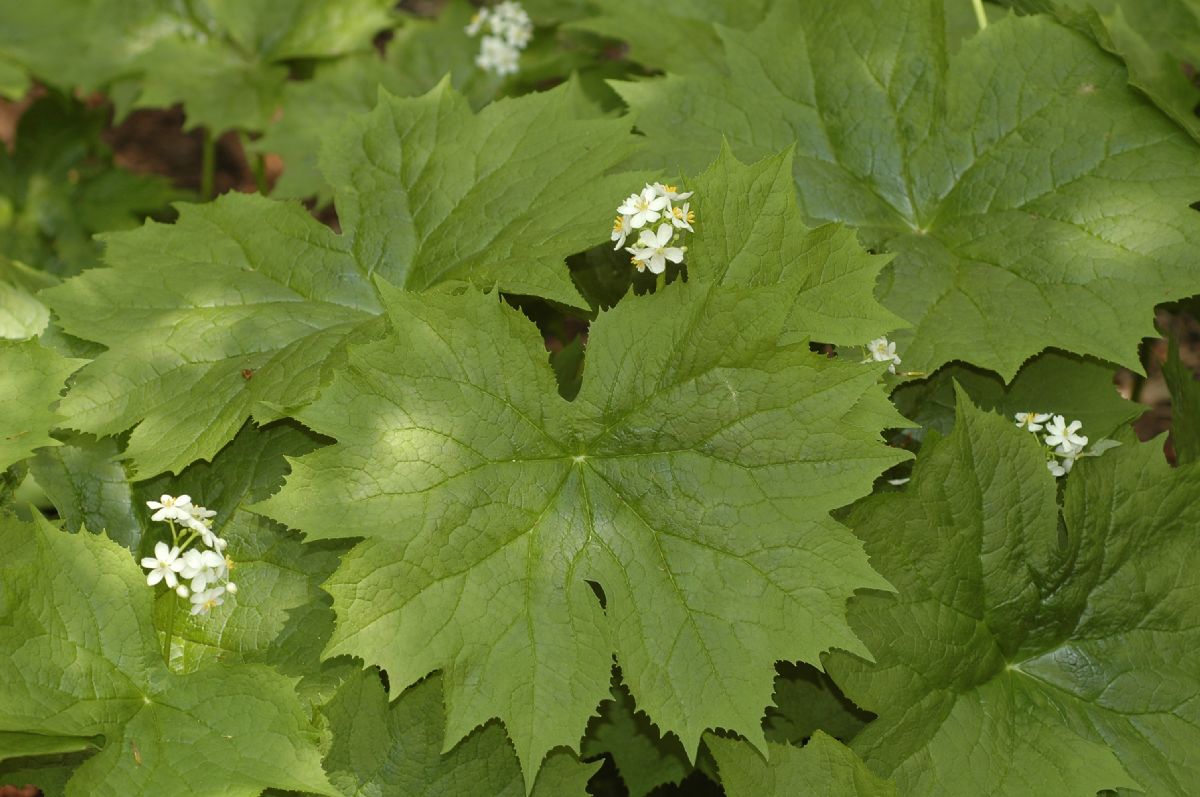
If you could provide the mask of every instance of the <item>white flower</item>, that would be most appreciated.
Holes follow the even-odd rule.
[[[1067,425],[1062,415],[1055,415],[1045,428],[1046,433],[1045,444],[1052,446],[1057,446],[1061,445],[1068,449],[1076,448],[1081,449],[1088,444],[1088,437],[1077,434],[1083,424],[1077,420]]]
[[[690,203],[685,203],[682,208],[677,206],[672,208],[670,221],[675,227],[694,232],[692,225],[695,220],[695,213],[690,210]]]
[[[474,63],[481,68],[501,76],[518,72],[520,52],[528,45],[533,33],[532,20],[519,3],[507,0],[490,9],[482,9],[474,15],[464,30],[470,36],[478,35],[486,26],[488,33],[481,40],[481,47]]]
[[[620,207],[618,207],[617,212],[630,217],[629,229],[640,229],[648,224],[659,221],[662,217],[662,211],[668,206],[669,200],[665,197],[659,196],[651,186],[647,185],[640,193],[630,195]]]
[[[228,582],[225,586],[226,592],[230,594],[236,594],[238,590],[237,584],[233,582]]]
[[[1032,432],[1036,432],[1043,429],[1043,424],[1051,418],[1051,414],[1047,413],[1023,412],[1015,413],[1015,425],[1020,428],[1024,428]]]
[[[189,513],[192,517],[202,521],[215,517],[217,513],[216,511],[210,510],[203,506],[196,505],[189,508]]]
[[[476,65],[487,71],[491,71],[501,76],[516,73],[518,69],[519,51],[500,37],[489,35],[481,39],[481,49],[475,60]]]
[[[615,242],[614,251],[624,246],[630,227],[630,216],[626,215],[618,215],[615,220],[612,231],[611,238]]]
[[[170,547],[164,542],[157,542],[154,549],[155,557],[146,557],[141,560],[141,566],[151,571],[147,574],[147,584],[153,586],[161,581],[165,581],[168,587],[175,589],[178,583],[176,576],[184,567],[184,562],[178,558],[180,553],[179,548],[175,547]]]
[[[878,362],[891,362],[888,369],[892,374],[896,373],[896,366],[901,363],[901,359],[896,353],[896,343],[888,341],[886,337],[880,337],[869,342],[867,347],[872,359],[865,362],[873,361]]]
[[[164,494],[159,501],[147,501],[147,507],[157,510],[152,516],[152,521],[175,520],[185,520],[190,517],[189,512],[191,508],[191,498],[187,494],[176,497]]]
[[[1062,477],[1067,472],[1068,468],[1066,468],[1053,459],[1049,459],[1046,464],[1048,469],[1055,478]]]
[[[188,598],[190,595],[190,591],[186,585],[180,584],[176,589],[176,593],[182,598]]]
[[[464,29],[468,36],[474,37],[479,33],[485,23],[489,21],[490,13],[488,9],[481,9],[472,17],[469,23]]]
[[[192,604],[191,615],[197,615],[206,613],[213,608],[223,604],[223,596],[226,591],[224,587],[218,586],[212,589],[194,592],[190,599]]]
[[[1055,448],[1054,453],[1062,458],[1062,467],[1065,473],[1069,473],[1073,467],[1077,459],[1082,455],[1083,447],[1077,447],[1061,444]]]
[[[651,187],[657,195],[670,201],[686,199],[692,196],[693,192],[678,193],[675,185],[666,185],[656,182]]]
[[[225,557],[214,551],[190,549],[183,554],[180,573],[183,578],[191,580],[191,589],[195,592],[201,592],[210,584],[214,583],[227,574],[227,565]]]
[[[530,17],[520,4],[511,0],[505,0],[494,7],[491,11],[491,28],[493,32],[501,36],[512,46],[522,50],[528,43],[532,35],[533,26]]]
[[[642,261],[653,274],[662,274],[665,270],[667,261],[674,263],[681,263],[685,254],[682,248],[668,246],[674,234],[671,224],[664,223],[660,225],[656,234],[649,230],[643,230],[639,237],[639,246],[627,248],[637,261]]]
[[[212,529],[212,520],[208,518],[200,519],[194,517],[190,517],[184,521],[184,525],[199,533],[204,544],[210,547],[218,548],[218,537]]]

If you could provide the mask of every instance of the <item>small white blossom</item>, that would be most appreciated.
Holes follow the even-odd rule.
[[[147,576],[147,584],[153,586],[164,580],[169,588],[177,588],[178,582],[176,575],[184,568],[184,562],[179,559],[180,552],[178,547],[170,547],[164,542],[158,542],[155,546],[155,557],[144,557],[141,561],[142,567],[150,571]]]
[[[659,196],[651,186],[647,185],[640,193],[631,194],[617,210],[621,215],[629,216],[629,229],[640,229],[661,219],[663,210],[667,207],[669,201],[666,197]]]
[[[1047,461],[1046,465],[1051,474],[1057,478],[1064,476],[1068,469],[1055,460],[1052,459]]]
[[[1064,473],[1069,473],[1073,467],[1077,459],[1083,455],[1083,446],[1077,447],[1060,444],[1054,449],[1054,453],[1061,458],[1061,463]]]
[[[226,592],[230,594],[235,594],[238,590],[237,584],[233,582],[228,582],[225,586]]]
[[[159,501],[147,501],[147,507],[157,510],[152,516],[152,521],[175,520],[185,520],[190,517],[189,511],[191,507],[191,498],[187,494],[176,497],[164,494]]]
[[[1023,412],[1015,413],[1015,426],[1026,429],[1033,433],[1043,429],[1043,424],[1051,418],[1051,414],[1047,413]]]
[[[208,585],[216,582],[227,574],[227,563],[225,557],[212,550],[204,550],[190,549],[184,553],[182,560],[183,565],[180,569],[180,573],[183,578],[191,580],[191,589],[195,592],[202,592]]]
[[[901,359],[896,353],[896,344],[890,341],[885,337],[880,337],[869,342],[867,347],[870,354],[870,359],[865,362],[873,361],[878,362],[890,362],[888,369],[890,373],[896,374],[896,366],[901,363]]]
[[[677,228],[685,229],[690,232],[694,232],[692,225],[695,220],[695,212],[690,210],[690,203],[686,203],[681,207],[676,206],[672,208],[670,222]]]
[[[191,611],[191,615],[198,615],[209,611],[217,606],[222,605],[224,601],[223,596],[226,591],[224,587],[218,586],[208,590],[194,592],[190,598],[192,604]]]
[[[651,186],[655,194],[670,201],[676,201],[690,198],[694,192],[678,192],[676,186],[672,185],[666,185],[656,182]]]
[[[180,584],[175,590],[179,597],[186,599],[190,596],[190,591],[186,585]]]
[[[519,51],[509,45],[498,36],[483,36],[480,52],[476,57],[475,62],[477,66],[486,71],[490,71],[502,76],[517,73],[518,67]]]
[[[639,246],[626,249],[637,260],[643,262],[650,271],[655,274],[662,274],[666,268],[666,262],[681,263],[685,254],[682,248],[667,246],[671,243],[674,233],[672,226],[665,223],[659,226],[657,233],[644,229],[639,236]]]
[[[183,524],[198,533],[205,545],[213,548],[217,548],[218,538],[212,528],[213,524],[211,518],[200,519],[193,517],[189,517]]]
[[[468,36],[473,37],[479,34],[483,26],[488,20],[491,12],[487,9],[482,9],[473,15],[469,23],[464,29]]]
[[[1077,434],[1083,424],[1079,420],[1073,421],[1068,425],[1063,415],[1055,415],[1045,428],[1046,434],[1045,443],[1050,446],[1063,446],[1068,449],[1076,448],[1081,449],[1088,444],[1088,437]]]
[[[618,250],[624,246],[630,227],[630,223],[631,217],[627,215],[618,215],[614,222],[611,236],[611,240],[615,242],[614,250]]]

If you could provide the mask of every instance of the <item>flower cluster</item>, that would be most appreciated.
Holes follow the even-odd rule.
[[[862,361],[863,363],[874,362],[889,362],[888,371],[893,374],[897,373],[896,366],[901,364],[901,359],[896,353],[896,342],[890,342],[885,336],[870,341],[867,345],[868,357]]]
[[[611,236],[615,250],[624,247],[627,237],[636,231],[640,232],[635,246],[625,247],[638,271],[650,270],[653,274],[663,274],[667,262],[680,264],[688,247],[675,245],[681,242],[683,231],[694,232],[695,214],[690,208],[690,203],[675,204],[690,197],[692,192],[678,192],[676,186],[655,183],[646,185],[641,192],[630,195],[618,208]]]
[[[1032,433],[1045,432],[1042,441],[1048,450],[1047,467],[1055,477],[1061,477],[1070,472],[1079,456],[1097,456],[1101,451],[1083,452],[1089,441],[1089,437],[1079,434],[1083,422],[1075,420],[1068,423],[1063,415],[1053,415],[1049,413],[1021,412],[1015,414],[1015,423],[1019,428],[1026,429]]]
[[[520,54],[532,38],[533,26],[529,16],[519,3],[507,0],[489,8],[481,9],[464,29],[468,35],[474,37],[486,26],[489,32],[481,39],[481,48],[475,62],[478,67],[502,76],[517,73]]]
[[[155,511],[151,520],[168,522],[172,536],[172,543],[156,542],[154,556],[141,559],[142,566],[148,570],[147,583],[151,587],[162,581],[182,598],[190,598],[192,615],[203,614],[224,602],[224,595],[237,593],[237,585],[228,579],[233,563],[224,553],[228,543],[213,531],[213,518],[217,513],[202,506],[194,505],[188,495],[172,496],[163,494],[158,501],[148,501],[147,506]]]

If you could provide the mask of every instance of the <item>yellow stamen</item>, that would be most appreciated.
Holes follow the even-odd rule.
[[[615,220],[613,227],[613,232],[618,232],[622,231],[623,221],[622,217],[618,216]]]
[[[637,269],[640,272],[645,270],[645,263],[641,260],[635,257],[631,258],[631,262]]]

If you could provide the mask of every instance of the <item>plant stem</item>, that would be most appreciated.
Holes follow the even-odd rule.
[[[209,128],[205,128],[204,133],[202,156],[201,195],[202,200],[207,201],[213,199],[216,152],[216,138]]]
[[[971,0],[979,28],[981,31],[987,28],[988,22],[986,14],[983,5],[983,0]]]
[[[178,595],[172,590],[170,593],[170,605],[163,645],[163,651],[164,661],[169,668],[170,663],[171,643],[173,636],[173,630],[175,618],[177,611]]]
[[[238,135],[248,164],[251,168],[255,179],[258,193],[264,196],[268,194],[269,188],[265,171],[265,159],[261,153],[251,153],[249,136],[242,130]]]
[[[666,284],[666,274],[665,270],[657,276],[656,286],[655,293],[659,293],[665,288]]]

